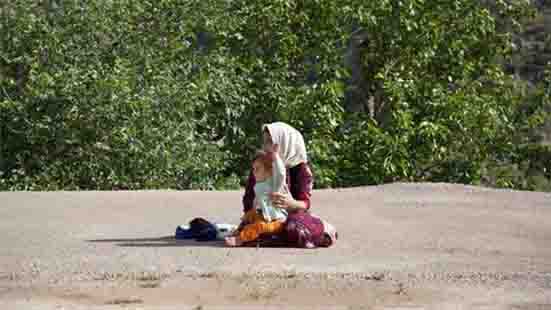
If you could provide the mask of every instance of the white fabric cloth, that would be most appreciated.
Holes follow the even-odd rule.
[[[276,122],[263,125],[262,130],[267,128],[272,138],[272,143],[279,145],[278,153],[287,168],[293,167],[301,163],[304,163],[308,161],[304,140],[302,134],[297,130],[291,126],[283,122]]]
[[[238,226],[233,224],[219,223],[215,223],[214,225],[216,226],[217,232],[217,239],[220,240],[224,240],[225,237],[230,236],[238,229]]]
[[[276,220],[285,221],[287,217],[287,211],[273,206],[270,196],[272,192],[288,193],[286,182],[286,170],[283,162],[277,153],[272,164],[273,170],[272,177],[262,182],[257,182],[254,188],[257,207],[260,210],[265,221],[270,222]]]

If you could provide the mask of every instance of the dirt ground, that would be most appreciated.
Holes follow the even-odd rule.
[[[215,222],[236,223],[241,213],[241,192],[186,192],[168,191],[104,192],[0,193],[0,309],[144,309],[246,309],[488,309],[551,310],[551,194],[500,190],[449,184],[391,184],[382,186],[315,191],[312,202],[313,212],[335,224],[341,238],[333,248],[312,250],[283,248],[227,248],[217,242],[176,241],[171,237],[177,225],[186,223],[194,217],[203,217]]]

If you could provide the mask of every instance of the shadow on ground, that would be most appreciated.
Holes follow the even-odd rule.
[[[86,240],[87,242],[98,243],[116,243],[117,246],[124,247],[226,247],[223,241],[204,241],[188,240],[177,239],[173,236],[161,236],[163,237],[141,238],[122,238],[100,239],[96,239]]]
[[[94,239],[86,240],[87,242],[96,243],[114,243],[118,246],[123,247],[199,247],[214,247],[227,248],[223,241],[219,240],[211,241],[198,241],[191,239],[177,239],[173,236],[160,236],[162,237],[140,238],[120,238]],[[288,244],[281,240],[273,239],[263,239],[243,245],[241,248],[254,247],[281,248],[289,248]]]

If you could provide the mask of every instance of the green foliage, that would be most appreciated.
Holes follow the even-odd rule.
[[[260,124],[279,120],[288,122],[304,133],[318,187],[352,186],[397,181],[438,181],[523,187],[504,173],[496,173],[496,166],[521,163],[520,157],[534,156],[517,148],[518,133],[529,131],[539,122],[541,108],[526,107],[527,118],[516,117],[525,96],[515,82],[501,70],[499,61],[510,56],[510,35],[504,31],[523,17],[524,6],[497,1],[490,9],[477,1],[386,0],[375,2],[351,0],[341,1],[242,0],[164,1],[97,0],[84,3],[66,0],[34,2],[15,0],[0,6],[2,40],[0,55],[0,189],[49,189],[235,188],[248,172],[251,154],[260,144]],[[344,59],[352,34],[364,30],[369,36],[368,44],[362,47],[362,74],[375,107],[372,113],[345,112],[345,93],[351,84]],[[485,183],[486,174],[495,172],[495,178]],[[545,103],[549,96],[536,99]]]
[[[195,128],[196,120],[192,117],[198,95],[193,82],[194,51],[187,47],[185,39],[193,34],[189,26],[178,18],[192,9],[164,1],[154,5],[150,2],[118,1],[92,1],[85,4],[72,1],[54,1],[36,2],[32,5],[27,1],[13,1],[1,7],[3,42],[0,57],[0,66],[4,72],[0,84],[3,95],[0,101],[1,133],[2,138],[1,187],[5,189],[71,189],[212,188],[221,180],[227,154],[209,139],[205,139]]]
[[[362,113],[345,136],[347,143],[343,156],[342,184],[373,184],[392,181],[439,181],[465,183],[480,183],[483,165],[497,158],[510,156],[512,144],[513,117],[520,100],[508,77],[504,75],[496,59],[508,55],[508,35],[498,32],[495,19],[486,8],[477,2],[469,1],[438,2],[428,1],[399,1],[387,6],[381,6],[376,14],[363,16],[363,26],[370,35],[370,44],[365,53],[365,71],[375,93],[383,94],[377,103],[383,111],[373,117]]]
[[[515,144],[513,155],[510,161],[510,165],[502,165],[500,171],[494,175],[501,175],[501,186],[506,187],[542,191],[551,191],[551,72],[551,67],[548,66],[544,79],[536,89],[529,92],[518,111],[517,118],[515,122],[517,131],[514,136]]]

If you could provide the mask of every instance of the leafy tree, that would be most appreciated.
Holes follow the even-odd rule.
[[[191,26],[181,21],[180,17],[190,13],[192,8],[178,5],[174,2],[94,1],[83,3],[72,1],[47,1],[41,2],[13,1],[1,6],[3,42],[0,53],[2,71],[0,108],[2,143],[2,187],[10,189],[46,189],[179,188],[214,188],[217,182],[223,182],[220,171],[224,169],[226,154],[216,145],[197,132],[192,115],[197,95],[194,85],[193,65],[196,51],[188,47],[187,38],[193,34]]]
[[[515,135],[520,125],[515,116],[524,97],[512,79],[501,70],[501,62],[510,55],[510,32],[525,13],[521,2],[496,1],[490,5],[476,1],[385,0],[376,2],[352,0],[339,1],[245,0],[163,1],[98,0],[82,3],[66,0],[36,2],[14,0],[0,7],[2,38],[0,49],[0,188],[9,189],[213,188],[235,187],[248,171],[251,154],[260,143],[260,124],[282,119],[304,132],[318,187],[375,184],[400,180],[481,183],[489,170],[516,159]],[[499,186],[518,186],[508,181],[495,182]]]
[[[370,43],[365,52],[366,80],[371,81],[375,107],[369,118],[359,114],[360,121],[356,123],[347,134],[353,151],[345,153],[344,160],[347,164],[343,172],[344,181],[356,184],[377,183],[399,180],[417,180],[469,183],[480,183],[483,165],[510,151],[511,144],[512,118],[519,100],[497,60],[509,53],[509,35],[498,31],[495,18],[486,7],[475,1],[398,1],[381,11],[381,15],[369,20],[364,26],[370,34]],[[366,159],[359,169],[357,163],[362,162],[362,158]],[[349,161],[346,154],[353,154]]]

